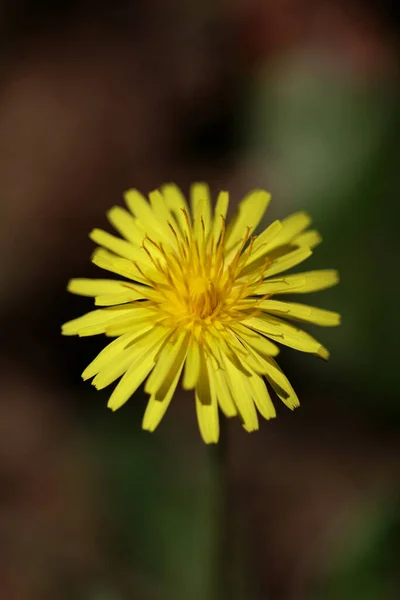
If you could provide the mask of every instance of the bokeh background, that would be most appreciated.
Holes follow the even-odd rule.
[[[220,575],[227,571],[233,589],[232,600],[395,600],[400,597],[400,437],[398,281],[400,195],[399,10],[397,1],[352,0],[167,0],[83,1],[3,0],[0,4],[0,372],[0,596],[2,600],[222,600]],[[216,450],[204,446],[198,434],[192,397],[181,394],[172,404],[160,428],[153,436],[139,430],[146,399],[141,392],[115,415],[106,410],[108,390],[101,394],[80,381],[80,372],[105,343],[103,339],[60,338],[60,324],[90,309],[91,301],[66,294],[66,281],[73,276],[92,277],[90,229],[106,226],[105,209],[122,202],[121,193],[131,186],[147,192],[165,182],[176,181],[187,191],[192,180],[208,180],[214,193],[229,188],[234,205],[249,188],[264,187],[274,194],[268,221],[302,208],[310,212],[325,241],[306,266],[340,269],[342,284],[309,300],[344,314],[341,328],[318,331],[318,336],[333,352],[327,365],[308,355],[282,350],[281,363],[303,401],[294,414],[277,405],[278,419],[262,424],[258,434],[247,435],[236,422],[229,422],[227,433],[228,457],[222,483]],[[228,489],[225,518],[221,512],[221,483]]]

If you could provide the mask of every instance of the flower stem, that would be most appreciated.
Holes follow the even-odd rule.
[[[217,479],[218,494],[217,499],[218,504],[217,543],[217,570],[216,577],[217,589],[216,600],[233,600],[236,596],[235,592],[234,561],[234,512],[233,497],[230,487],[229,449],[228,438],[228,429],[226,420],[221,420],[220,442],[216,447]]]

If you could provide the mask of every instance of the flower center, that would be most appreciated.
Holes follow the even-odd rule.
[[[191,312],[194,318],[202,319],[210,316],[217,306],[218,302],[216,290],[211,280],[204,277],[196,277],[188,284],[189,294],[186,303],[189,314]]]
[[[248,307],[242,304],[248,297],[252,296],[263,278],[263,266],[250,276],[243,276],[242,271],[252,250],[254,240],[250,240],[249,246],[244,250],[249,239],[249,231],[227,259],[224,246],[225,238],[225,223],[223,222],[222,232],[217,244],[211,235],[207,238],[204,233],[202,240],[194,239],[190,231],[183,242],[176,235],[177,249],[165,249],[161,243],[157,243],[146,236],[143,246],[158,274],[157,279],[145,275],[150,286],[156,291],[158,298],[149,297],[149,303],[171,327],[179,327],[194,331],[199,331],[215,323],[226,324],[243,319]],[[154,247],[157,251],[158,257],[154,254]],[[170,226],[175,235],[175,230]]]

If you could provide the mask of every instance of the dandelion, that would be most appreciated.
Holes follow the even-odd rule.
[[[321,270],[287,275],[286,271],[307,259],[321,239],[316,230],[307,230],[311,220],[305,212],[299,212],[281,221],[275,221],[258,236],[253,235],[270,201],[270,195],[262,190],[252,191],[240,204],[232,221],[227,226],[228,192],[220,192],[213,212],[208,185],[199,182],[191,187],[189,208],[183,194],[177,186],[169,184],[149,194],[149,201],[135,189],[125,193],[126,209],[115,206],[108,213],[109,220],[122,238],[95,228],[89,236],[99,246],[91,257],[94,264],[123,278],[119,281],[106,279],[72,279],[67,287],[70,292],[94,298],[97,309],[63,325],[63,334],[85,336],[101,334],[114,338],[82,373],[83,380],[93,378],[92,384],[100,390],[120,379],[109,399],[108,406],[114,411],[121,407],[145,380],[145,391],[150,395],[142,425],[145,430],[154,431],[168,408],[180,379],[185,390],[194,390],[196,410],[201,435],[206,443],[217,443],[219,436],[219,409],[228,417],[238,416],[247,432],[258,430],[258,411],[266,420],[277,416],[269,392],[269,385],[285,405],[292,409],[300,405],[296,393],[274,359],[280,350],[276,343],[326,359],[330,354],[318,341],[285,319],[327,326],[337,326],[341,319],[337,313],[275,298],[284,294],[314,292],[336,285],[339,276],[335,270]]]

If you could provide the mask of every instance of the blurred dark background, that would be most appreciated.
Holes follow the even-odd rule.
[[[304,301],[342,312],[343,326],[316,332],[333,353],[327,365],[310,356],[283,350],[280,361],[303,402],[294,414],[278,406],[276,422],[262,423],[259,433],[247,435],[235,421],[228,424],[228,467],[231,572],[238,600],[394,600],[400,597],[400,405],[398,375],[399,218],[400,214],[399,7],[398,1],[334,0],[232,0],[228,2],[169,0],[128,0],[117,2],[3,0],[0,4],[0,348],[1,392],[0,415],[0,598],[6,600],[189,600],[218,599],[219,556],[219,477],[214,450],[204,446],[197,431],[193,397],[179,394],[155,435],[139,430],[146,399],[141,393],[114,415],[105,408],[109,392],[99,393],[80,381],[80,372],[105,343],[99,338],[78,340],[60,337],[60,324],[91,309],[90,300],[69,296],[65,290],[68,278],[96,274],[89,261],[92,245],[86,234],[95,226],[106,226],[105,209],[121,201],[122,191],[133,186],[147,192],[165,182],[176,181],[187,191],[192,180],[207,180],[214,192],[229,188],[234,205],[249,188],[265,187],[274,197],[266,222],[301,208],[309,211],[325,239],[306,267],[340,269],[342,285]]]

